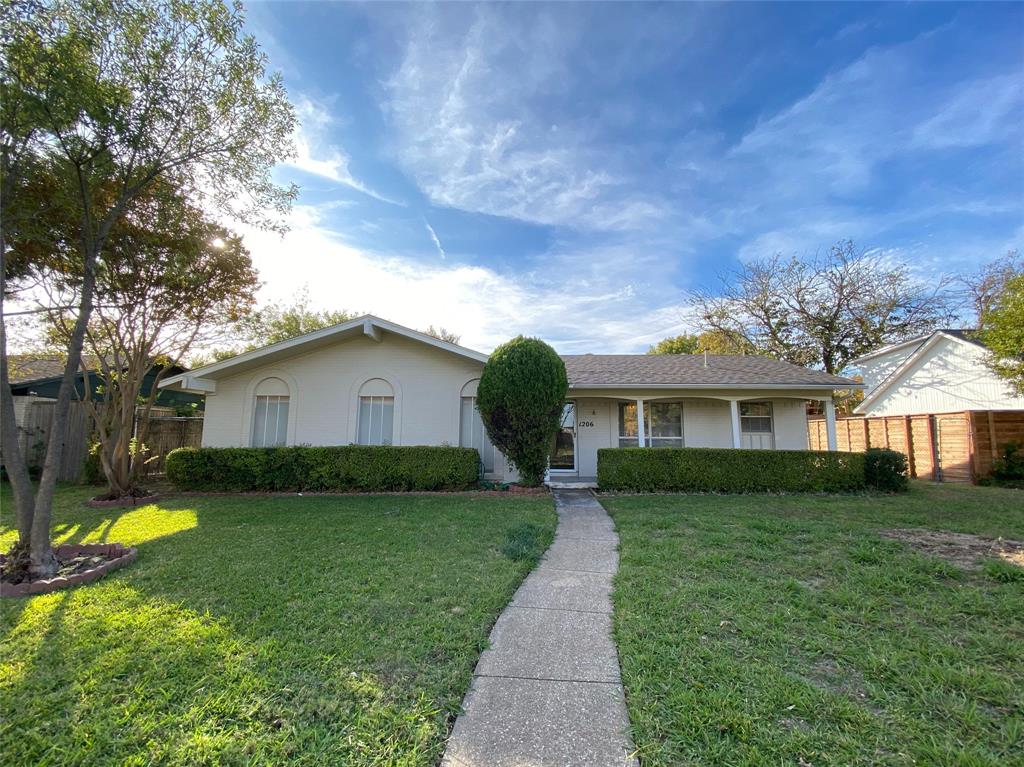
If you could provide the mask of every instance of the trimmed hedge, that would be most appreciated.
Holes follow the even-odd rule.
[[[426,446],[306,446],[262,448],[181,448],[169,453],[166,464],[167,476],[178,490],[224,492],[279,492],[412,491],[463,490],[475,485],[478,478],[479,453],[473,448]]]
[[[865,490],[865,457],[862,453],[706,448],[607,448],[598,450],[598,485],[600,490],[643,492],[707,492],[730,493],[796,492],[840,493]]]
[[[883,448],[869,448],[865,454],[865,475],[867,487],[874,490],[890,493],[907,491],[909,484],[908,458],[902,453],[894,450]]]

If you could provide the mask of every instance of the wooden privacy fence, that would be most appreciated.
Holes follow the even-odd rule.
[[[149,449],[149,457],[143,470],[145,477],[164,473],[166,455],[175,448],[189,446],[199,447],[201,443],[203,418],[199,417],[174,417],[172,409],[154,408],[150,415],[148,434],[145,443]],[[41,469],[49,440],[55,400],[35,397],[15,397],[15,412],[22,452],[33,472]],[[63,436],[65,445],[58,477],[58,481],[75,481],[80,477],[92,438],[92,423],[88,411],[82,402],[72,402],[67,427]]]
[[[904,453],[907,457],[911,477],[932,478],[937,481],[974,482],[990,473],[994,460],[1000,456],[1006,444],[1010,442],[1024,443],[1024,411],[970,411],[902,416],[859,417],[853,416],[837,419],[837,447],[840,451],[861,452],[870,447],[885,447]],[[818,417],[808,418],[808,441],[811,450],[827,450],[825,419]]]

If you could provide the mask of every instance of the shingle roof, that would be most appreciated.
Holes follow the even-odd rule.
[[[616,385],[642,387],[646,385],[707,386],[711,385],[732,386],[782,385],[803,386],[833,386],[840,388],[859,385],[855,381],[765,357],[728,355],[708,355],[706,368],[704,355],[563,355],[571,387],[603,386]]]
[[[29,354],[13,354],[8,356],[9,370],[9,378],[11,385],[62,377],[64,372],[66,358],[61,355]],[[95,358],[90,363],[95,363]],[[90,364],[90,368],[94,366]]]

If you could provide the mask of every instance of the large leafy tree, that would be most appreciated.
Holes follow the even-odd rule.
[[[934,279],[926,283],[914,278],[905,265],[893,263],[883,253],[860,251],[848,240],[810,258],[789,258],[779,255],[750,261],[724,276],[717,290],[697,290],[689,296],[702,329],[739,339],[753,351],[801,365],[818,366],[833,374],[841,372],[851,360],[879,346],[925,333],[951,320],[954,315],[948,279]]]
[[[139,470],[148,456],[144,447],[148,436],[149,416],[158,396],[158,385],[172,365],[179,364],[195,345],[217,339],[225,325],[236,321],[251,309],[259,279],[241,239],[222,226],[209,220],[202,210],[169,191],[157,188],[157,193],[137,197],[121,219],[114,225],[97,268],[96,304],[86,333],[85,348],[99,369],[101,384],[98,399],[85,398],[99,441],[99,460],[108,484],[109,499],[145,494],[138,486]],[[63,308],[67,303],[62,294],[75,291],[60,279],[47,283],[47,316],[51,339],[64,349],[73,330],[75,315]],[[145,397],[143,391],[146,377],[155,368],[157,372]],[[73,222],[64,222],[66,234],[73,235]],[[74,248],[73,242],[60,241],[63,247]]]
[[[742,354],[752,354],[757,352],[743,337],[736,333],[717,330],[708,330],[698,334],[683,334],[678,336],[665,338],[649,348],[647,354],[701,354],[705,352],[719,355]]]
[[[73,323],[67,338],[66,364],[54,411],[52,433],[61,433],[66,423],[77,370],[95,306],[98,268],[113,229],[140,196],[168,190],[256,225],[275,227],[295,196],[295,189],[276,186],[269,174],[276,163],[291,153],[294,115],[279,76],[267,76],[265,59],[252,36],[244,34],[242,6],[213,0],[49,0],[7,0],[0,22],[0,165],[5,205],[0,210],[0,302],[6,301],[10,289],[58,275],[74,288]],[[0,411],[4,462],[13,488],[19,535],[11,560],[37,577],[49,574],[57,567],[49,537],[52,501],[63,447],[62,440],[49,440],[38,489],[33,488],[18,444],[7,372],[6,313],[0,338]],[[9,272],[6,264],[7,237],[33,236],[32,197],[20,193],[42,178],[52,181],[54,204],[70,206],[77,222],[77,246],[66,263],[32,262]]]
[[[538,339],[519,336],[495,349],[485,364],[478,387],[477,404],[490,440],[516,467],[524,485],[538,485],[542,481],[552,441],[560,425],[568,387],[567,373],[563,361],[551,347]]]
[[[981,336],[991,353],[991,366],[995,373],[1006,380],[1014,393],[1019,396],[1024,396],[1024,271],[1007,279],[998,295],[993,298],[981,316]]]

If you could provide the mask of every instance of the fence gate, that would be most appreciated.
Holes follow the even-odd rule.
[[[182,447],[197,447],[201,445],[203,418],[199,417],[151,416],[149,420],[148,431],[145,443],[149,451],[142,473],[144,477],[164,474],[166,470],[166,457],[172,450]]]

